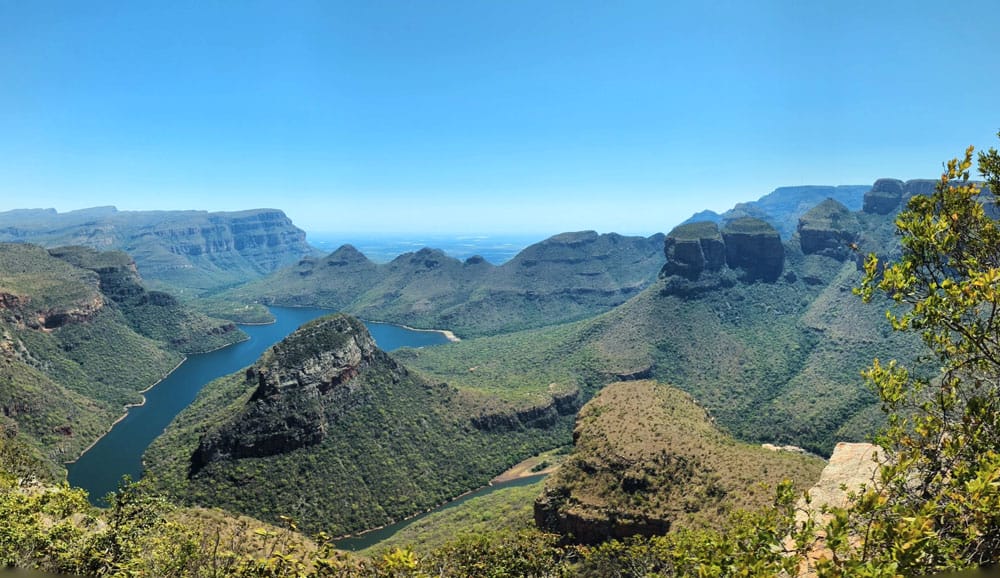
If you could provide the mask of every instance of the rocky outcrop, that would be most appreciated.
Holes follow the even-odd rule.
[[[878,476],[879,467],[885,462],[884,452],[877,446],[867,443],[848,443],[842,442],[837,444],[831,457],[815,485],[808,490],[808,500],[804,498],[800,499],[796,506],[796,520],[800,525],[811,519],[821,528],[832,519],[834,515],[829,511],[834,508],[846,508],[849,504],[849,494],[859,492],[864,486],[871,487]],[[799,567],[798,576],[807,577],[817,576],[816,565],[819,560],[831,558],[831,553],[821,532]],[[793,550],[793,542],[791,538],[786,538],[786,547]]]
[[[221,460],[269,456],[320,443],[324,439],[329,424],[339,414],[364,401],[364,396],[356,396],[355,377],[374,365],[385,367],[398,378],[405,370],[378,349],[364,325],[356,319],[343,315],[332,315],[307,324],[268,351],[257,363],[245,372],[245,380],[256,387],[242,412],[226,423],[203,436],[191,459],[191,475],[195,475],[209,463]]]
[[[905,182],[903,187],[905,199],[918,195],[929,196],[934,193],[937,185],[940,181],[936,179],[912,179]]]
[[[832,199],[827,199],[805,214],[799,221],[797,230],[802,251],[806,254],[819,254],[829,256],[842,261],[847,259],[852,253],[850,245],[856,241],[858,233],[860,227],[856,217],[842,204]]]
[[[784,248],[777,230],[766,222],[752,217],[746,217],[729,222],[722,231],[726,249],[726,261],[728,268],[744,270],[744,279],[749,281],[760,280],[771,282],[775,281],[780,277],[784,264]]]
[[[26,321],[27,326],[35,329],[52,330],[74,323],[84,323],[92,319],[105,305],[104,299],[100,296],[94,296],[92,299],[69,306],[65,306],[38,311],[36,322]]]
[[[580,397],[578,388],[573,388],[566,392],[553,394],[548,402],[524,408],[510,409],[499,411],[485,411],[472,418],[472,425],[480,430],[493,433],[499,432],[523,430],[529,428],[549,428],[556,424],[560,417],[574,414],[580,406]]]
[[[211,288],[264,275],[314,253],[306,242],[304,231],[295,227],[283,212],[273,209],[260,209],[236,212],[174,211],[117,211],[113,206],[99,209],[58,213],[54,211],[15,211],[0,213],[0,241],[30,242],[49,247],[80,245],[100,250],[123,250],[132,257],[145,278],[182,285],[189,289]]]
[[[678,275],[692,281],[696,281],[704,270],[717,271],[726,265],[726,250],[722,235],[715,222],[697,222],[676,226],[666,237],[664,243],[664,251],[667,261],[661,271],[661,276]]]
[[[904,194],[904,182],[898,179],[883,178],[876,180],[870,191],[865,194],[863,209],[865,213],[885,215],[891,213],[899,207]]]
[[[750,217],[744,217],[728,222],[722,230],[714,222],[698,222],[679,225],[668,234],[664,242],[664,251],[667,261],[661,270],[660,277],[668,280],[666,291],[672,294],[693,296],[732,283],[725,275],[714,275],[702,281],[703,273],[719,273],[725,268],[742,271],[742,280],[751,282],[758,280],[773,282],[779,278],[784,266],[784,248],[777,230],[762,220]],[[676,282],[676,276],[686,281]]]
[[[141,296],[146,293],[135,262],[125,253],[121,251],[98,251],[92,248],[83,246],[67,246],[49,249],[49,254],[73,265],[97,273],[99,280],[99,286],[102,293],[116,302],[123,302],[133,298]]]

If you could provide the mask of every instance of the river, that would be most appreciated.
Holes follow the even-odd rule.
[[[336,549],[351,551],[359,551],[370,547],[392,536],[397,532],[429,515],[460,505],[468,500],[487,495],[500,489],[524,486],[537,482],[545,477],[544,473],[501,482],[497,482],[466,494],[456,499],[431,510],[393,524],[369,531],[356,536],[335,540]]]
[[[134,480],[142,476],[142,456],[146,449],[180,411],[190,404],[205,384],[217,378],[245,368],[255,362],[264,351],[306,322],[332,312],[326,309],[271,307],[276,322],[268,325],[241,326],[251,339],[212,352],[192,355],[168,376],[145,393],[145,404],[129,408],[126,416],[76,461],[67,465],[69,484],[88,490],[92,502],[102,506],[105,494],[115,490],[121,477],[128,474]],[[447,343],[447,337],[439,332],[413,330],[390,324],[365,322],[380,349],[389,351],[404,346],[417,347]]]

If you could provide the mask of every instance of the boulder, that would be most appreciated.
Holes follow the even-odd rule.
[[[778,231],[765,221],[750,217],[745,217],[728,222],[722,232],[726,254],[726,264],[733,269],[740,269],[744,271],[744,280],[750,281],[761,280],[769,282],[776,281],[781,275],[784,264],[784,249]]]

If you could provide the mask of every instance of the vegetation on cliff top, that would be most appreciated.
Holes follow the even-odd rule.
[[[149,449],[144,459],[157,484],[185,503],[216,505],[272,521],[283,515],[294,516],[305,530],[340,535],[389,523],[428,508],[488,482],[498,472],[569,437],[574,406],[563,414],[549,404],[488,419],[480,413],[481,406],[450,386],[421,378],[374,347],[365,329],[355,321],[352,340],[359,340],[361,350],[373,351],[348,368],[332,361],[351,358],[338,352],[346,340],[338,333],[318,341],[323,326],[340,323],[346,317],[336,314],[309,324],[277,345],[250,369],[212,382]],[[277,389],[263,376],[278,376]],[[273,445],[276,451],[257,451]],[[267,441],[281,438],[280,445]],[[312,368],[307,376],[301,368]]]
[[[709,415],[683,392],[649,380],[614,383],[606,387],[580,411],[574,433],[574,452],[547,481],[545,491],[536,504],[536,521],[545,529],[569,535],[576,541],[591,543],[634,535],[654,535],[681,528],[720,527],[734,510],[755,510],[769,505],[780,482],[794,479],[797,491],[805,491],[817,480],[824,461],[801,453],[771,450],[737,442],[714,427]]]
[[[181,361],[183,352],[199,351],[231,343],[244,335],[230,323],[207,318],[187,309],[165,294],[148,291],[141,285],[131,259],[121,252],[102,253],[81,247],[68,247],[50,251],[34,245],[1,243],[0,248],[0,423],[47,458],[52,475],[62,476],[62,462],[73,459],[108,428],[127,404],[141,401],[139,391],[154,384]]]
[[[636,237],[588,232],[564,233],[528,247],[499,267],[477,257],[461,261],[432,248],[404,254],[385,264],[374,264],[350,245],[322,258],[308,258],[265,278],[230,290],[223,295],[226,299],[264,302],[269,304],[322,306],[351,313],[367,319],[399,323],[422,328],[447,328],[464,337],[490,335],[587,318],[620,304],[651,283],[663,262],[662,248],[663,236]]]

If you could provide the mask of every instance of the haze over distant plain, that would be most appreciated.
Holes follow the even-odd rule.
[[[996,146],[1000,78],[995,31],[1000,5],[993,1],[963,2],[961,11],[944,2],[665,2],[661,1],[359,2],[0,2],[0,210],[31,207],[67,210],[106,204],[125,210],[280,208],[307,231],[542,233],[587,229],[642,235],[665,230],[702,208],[721,210],[789,184],[867,184],[879,177],[934,178],[941,163],[970,145]]]

